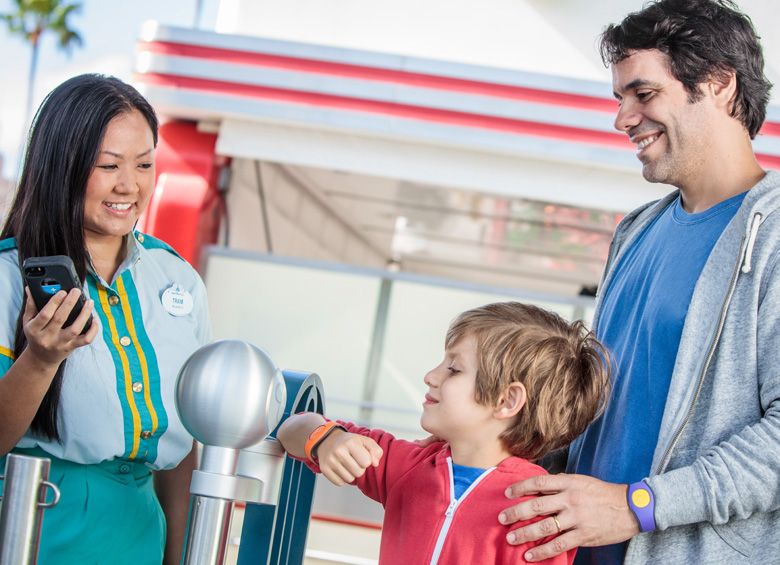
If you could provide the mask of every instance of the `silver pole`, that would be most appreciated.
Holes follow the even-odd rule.
[[[185,565],[220,565],[224,564],[233,500],[253,502],[262,500],[264,483],[261,479],[236,475],[240,450],[257,444],[273,430],[281,419],[286,403],[286,389],[282,375],[265,352],[248,343],[236,341],[220,341],[200,348],[186,361],[179,374],[176,387],[176,407],[184,427],[203,445],[199,468],[193,472],[190,490],[192,505],[184,561]]]
[[[229,500],[197,495],[192,495],[191,500],[191,515],[184,563],[191,565],[223,565],[228,541],[233,501]]]
[[[42,521],[43,509],[53,506],[59,501],[60,494],[58,488],[47,480],[51,464],[49,459],[13,454],[8,454],[6,461],[2,506],[0,508],[0,565],[32,565],[37,563],[37,559]],[[55,497],[50,503],[46,502],[46,487],[51,488]]]

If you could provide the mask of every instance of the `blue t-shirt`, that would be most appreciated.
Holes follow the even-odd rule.
[[[643,231],[623,256],[606,291],[597,330],[598,337],[612,354],[612,396],[604,414],[571,445],[567,471],[592,476],[611,483],[634,483],[649,475],[686,314],[697,280],[717,240],[738,209],[746,193],[742,193],[699,213],[691,214],[683,210],[679,196]],[[603,548],[582,549],[577,553],[576,564],[595,563],[602,565],[623,562],[626,544],[617,544]]]
[[[454,495],[455,499],[459,499],[468,488],[478,477],[483,474],[486,469],[453,464],[452,462]]]

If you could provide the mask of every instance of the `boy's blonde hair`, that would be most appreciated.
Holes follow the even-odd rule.
[[[505,446],[513,455],[533,460],[567,445],[584,431],[586,427],[600,412],[605,401],[609,376],[607,352],[580,320],[570,324],[556,314],[535,306],[514,302],[488,304],[465,312],[455,319],[448,330],[445,344],[448,349],[469,334],[477,340],[476,401],[483,405],[495,405],[512,381],[523,383],[527,393],[527,401],[511,426],[500,436]]]

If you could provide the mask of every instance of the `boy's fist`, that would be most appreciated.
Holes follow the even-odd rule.
[[[369,466],[377,467],[384,452],[373,439],[357,434],[349,433],[337,428],[328,437],[317,446],[317,461],[324,476],[336,485],[341,486],[351,483],[357,478],[362,476]]]

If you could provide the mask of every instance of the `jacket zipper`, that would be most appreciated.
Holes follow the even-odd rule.
[[[653,474],[656,475],[664,472],[671,458],[671,454],[692,417],[694,409],[703,387],[705,377],[711,363],[725,324],[725,319],[736,285],[740,272],[749,273],[751,269],[752,252],[759,225],[762,221],[761,213],[756,213],[753,217],[748,235],[747,234],[743,240],[737,262],[731,277],[730,284],[721,310],[717,329],[709,348],[703,367],[698,377],[695,392],[690,402],[684,419],[672,438]]]
[[[475,488],[495,467],[488,468],[478,477],[473,481],[459,499],[455,498],[452,462],[451,457],[447,457],[447,463],[448,467],[450,500],[449,504],[445,512],[445,519],[437,537],[430,563],[430,565],[436,565],[442,552],[447,535],[454,517],[455,512],[459,506]]]

